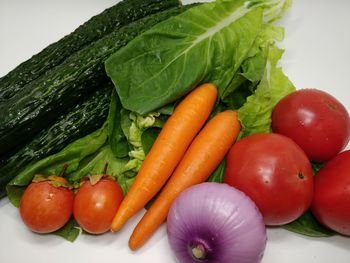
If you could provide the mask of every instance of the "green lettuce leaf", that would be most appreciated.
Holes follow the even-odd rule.
[[[265,25],[271,23],[279,18],[288,7],[290,1],[276,0],[256,0],[252,1],[236,0],[221,0],[194,7],[179,15],[162,22],[140,35],[123,48],[114,53],[105,63],[106,72],[112,80],[120,97],[123,107],[141,114],[156,110],[178,99],[202,82],[211,82],[217,85],[220,94],[224,93],[227,86],[231,83],[244,60],[251,55],[252,47]],[[256,74],[255,70],[246,72]]]
[[[135,176],[139,169],[142,163],[145,158],[146,154],[143,147],[144,145],[142,139],[143,133],[148,129],[154,127],[162,127],[165,121],[160,117],[160,112],[155,112],[143,115],[133,112],[124,111],[124,114],[128,114],[128,117],[124,116],[124,131],[128,141],[129,145],[130,151],[128,152],[129,160],[125,165],[125,169],[124,173],[130,174],[127,177]],[[151,145],[148,146],[151,147]]]
[[[336,235],[336,233],[320,224],[312,214],[309,210],[301,216],[301,217],[294,221],[288,224],[281,226],[285,229],[296,233],[313,237],[327,237],[331,236]]]
[[[245,58],[258,34],[263,21],[261,8],[247,8],[243,0],[236,1],[219,1],[194,7],[179,15],[158,24],[132,41],[109,58],[105,64],[106,71],[114,83],[124,108],[143,114],[161,107],[181,97],[201,82],[210,81],[216,84],[220,89],[226,87],[241,63]]]
[[[154,142],[159,134],[161,129],[156,127],[152,127],[144,131],[141,137],[142,147],[145,154],[146,155],[147,155],[151,148]]]
[[[223,104],[225,104],[227,109],[239,109],[246,101],[247,97],[253,94],[257,86],[263,77],[265,72],[270,47],[274,45],[278,41],[283,40],[284,34],[283,28],[270,24],[263,24],[259,33],[252,47],[247,55],[247,57],[243,62],[230,83],[223,91],[220,98]]]
[[[269,49],[267,61],[263,78],[252,95],[248,97],[246,102],[238,111],[238,116],[242,124],[242,128],[239,137],[240,138],[256,133],[264,133],[271,132],[271,115],[274,107],[280,99],[294,91],[295,91],[295,87],[277,64],[284,51],[272,45]]]
[[[108,122],[108,136],[112,151],[115,157],[120,158],[127,157],[129,150],[129,145],[126,137],[123,131],[122,126],[122,107],[118,96],[115,90],[113,90],[109,109]]]
[[[219,165],[216,169],[211,175],[208,179],[207,181],[212,182],[217,182],[222,183],[224,179],[224,174],[226,166],[226,159],[224,159]]]
[[[93,176],[91,175],[101,174],[104,170],[106,163],[107,167],[106,173],[116,178],[118,182],[122,188],[124,193],[126,193],[128,189],[128,185],[124,185],[124,178],[120,175],[125,172],[125,166],[129,159],[127,158],[116,158],[113,153],[109,144],[105,144],[104,146],[97,150],[94,154],[89,156],[81,161],[79,167],[74,171],[66,175],[70,182],[75,182],[80,183],[81,179],[87,176]]]
[[[65,226],[58,230],[53,233],[54,234],[63,238],[71,242],[74,242],[79,235],[82,231],[82,230],[74,219],[75,218],[71,218],[65,225]]]

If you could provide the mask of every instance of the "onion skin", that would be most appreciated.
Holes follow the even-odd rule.
[[[261,262],[266,246],[266,229],[262,215],[252,200],[242,192],[226,184],[206,182],[191,187],[184,191],[173,203],[167,218],[167,226],[168,240],[178,262],[183,263],[194,263],[198,262],[215,263],[256,263]]]

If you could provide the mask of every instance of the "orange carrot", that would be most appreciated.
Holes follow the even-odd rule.
[[[196,135],[200,130],[209,116],[216,101],[217,91],[216,87],[212,84],[207,83],[198,87],[188,94],[176,108],[165,124],[144,161],[129,191],[123,200],[111,224],[111,230],[114,232],[120,230],[125,223],[130,218],[146,205],[149,200],[161,189],[180,161],[188,147]]]
[[[129,247],[133,250],[138,249],[147,240],[166,219],[167,215],[172,203],[179,194],[190,186],[206,181],[210,175],[224,158],[229,149],[236,139],[241,127],[235,111],[225,111],[218,114],[212,119],[208,123],[193,141],[182,159],[167,183],[148,211],[144,215],[136,227],[129,241]]]

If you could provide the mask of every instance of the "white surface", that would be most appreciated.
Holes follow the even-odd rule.
[[[294,0],[294,5],[281,23],[286,29],[286,36],[281,46],[287,49],[281,63],[284,71],[298,88],[313,87],[327,91],[336,96],[350,111],[350,95],[349,89],[350,63],[350,0]],[[44,263],[73,262],[96,263],[136,262],[169,263],[176,262],[168,245],[164,225],[144,247],[135,253],[130,251],[127,246],[128,237],[142,212],[137,215],[120,233],[97,236],[82,235],[73,244],[53,235],[36,235],[27,230],[20,220],[18,212],[5,198],[0,201],[0,262],[5,263],[29,262]],[[73,1],[35,0],[0,0],[0,76],[4,75],[21,62],[71,31],[90,17],[117,2],[112,0],[77,0]],[[268,243],[262,263],[350,263],[350,238],[339,237],[316,239],[302,236],[277,228],[268,228]]]

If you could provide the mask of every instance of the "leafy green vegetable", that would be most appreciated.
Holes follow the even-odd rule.
[[[108,136],[112,151],[115,157],[120,158],[127,157],[129,150],[129,145],[126,137],[124,133],[121,125],[122,113],[121,114],[122,107],[118,96],[114,90],[112,94],[111,102],[109,110],[108,121]]]
[[[217,182],[222,183],[224,178],[224,174],[226,165],[226,160],[224,159],[219,165],[216,169],[211,175],[208,179],[207,181],[212,182]]]
[[[158,135],[160,131],[160,128],[158,128],[152,127],[154,128],[150,128],[144,131],[141,138],[142,146],[142,147],[144,151],[145,155],[147,155],[151,148]]]
[[[336,234],[335,232],[321,225],[312,214],[309,210],[299,218],[296,220],[290,223],[283,226],[282,227],[290,231],[309,236],[314,237],[327,237],[332,236]]]
[[[81,161],[79,167],[74,172],[67,174],[67,178],[72,182],[79,182],[83,177],[92,175],[101,174],[103,171],[106,164],[108,164],[107,168],[106,173],[111,175],[119,179],[120,175],[125,171],[125,166],[129,158],[115,158],[112,152],[110,145],[106,144],[95,152],[95,153],[89,156]],[[127,189],[121,185],[125,193]]]
[[[65,226],[58,230],[53,233],[54,234],[63,238],[73,243],[82,231],[81,229],[73,218],[71,218],[66,224]]]
[[[281,98],[294,91],[295,91],[295,87],[284,74],[282,70],[276,65],[283,53],[282,49],[272,46],[269,50],[267,62],[265,69],[264,75],[253,95],[249,96],[246,103],[238,110],[238,115],[242,125],[242,129],[239,138],[247,136],[254,133],[271,132],[271,114],[274,107]]]
[[[202,82],[212,82],[218,86],[220,94],[224,94],[227,87],[235,77],[236,72],[240,69],[242,63],[249,57],[255,57],[256,62],[260,59],[260,64],[246,62],[246,68],[258,66],[257,68],[247,69],[245,78],[257,79],[264,68],[264,57],[260,58],[257,53],[261,45],[260,40],[266,44],[267,38],[263,34],[268,32],[268,28],[273,28],[273,33],[278,33],[275,27],[268,27],[272,22],[279,18],[290,5],[290,1],[262,0],[247,1],[241,0],[234,1],[230,0],[222,0],[194,7],[181,14],[160,23],[131,41],[127,46],[113,54],[105,63],[106,71],[114,83],[124,108],[143,114],[157,109],[178,99]],[[277,37],[269,33],[269,37]]]
[[[127,123],[131,124],[126,131],[126,136],[130,145],[130,150],[128,154],[130,159],[126,165],[127,171],[131,171],[136,174],[145,158],[145,153],[143,148],[142,139],[142,135],[148,128],[153,127],[162,127],[162,121],[157,121],[157,119],[160,115],[158,112],[150,113],[146,115],[142,115],[132,112],[129,113],[129,119],[132,121]]]
[[[257,86],[260,82],[264,75],[268,60],[269,49],[274,46],[277,41],[281,41],[284,36],[284,29],[268,23],[263,24],[257,37],[246,58],[242,63],[229,85],[224,90],[221,95],[222,102],[230,109],[239,109],[246,101],[247,97],[253,94]]]
[[[135,39],[125,47],[114,54],[105,62],[107,73],[113,81],[120,97],[123,107],[141,114],[146,113],[161,107],[181,97],[201,82],[209,81],[214,83],[222,90],[230,83],[236,70],[245,58],[258,34],[263,21],[261,8],[247,8],[243,0],[236,1],[219,1],[194,7],[179,15],[158,24]]]

